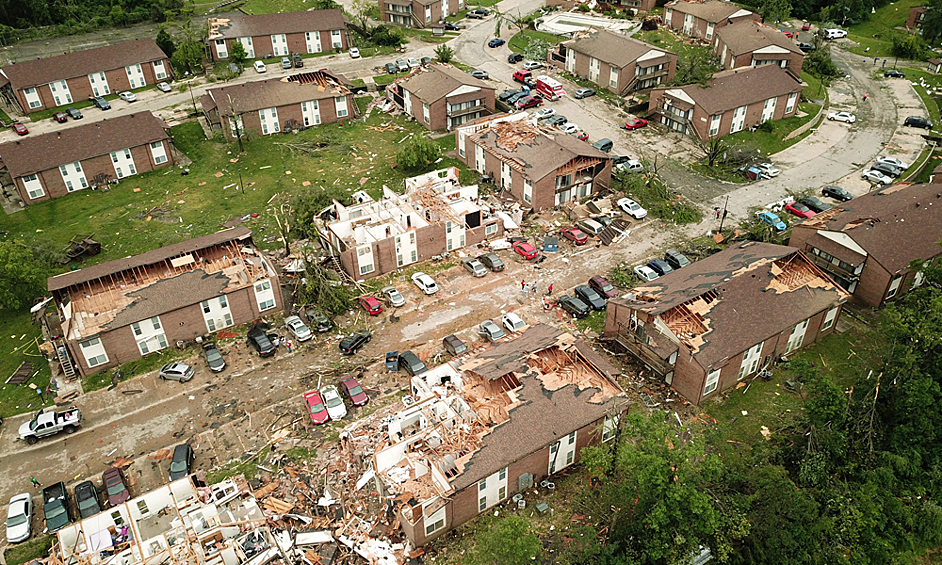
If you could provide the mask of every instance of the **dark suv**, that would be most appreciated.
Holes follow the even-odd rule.
[[[251,329],[248,334],[248,343],[255,348],[260,357],[268,357],[275,354],[276,348],[264,331],[256,326]]]
[[[905,74],[902,72],[895,69],[889,69],[884,72],[884,77],[889,78],[905,78]]]
[[[673,269],[666,261],[659,259],[653,259],[648,262],[647,266],[653,270],[661,276],[665,275],[673,271]]]
[[[94,96],[96,97],[92,97],[93,104],[98,108],[102,110],[107,110],[111,108],[110,103],[102,97]]]
[[[580,299],[566,295],[562,295],[558,301],[559,305],[567,312],[577,318],[584,318],[588,316],[590,312],[589,307]]]
[[[342,339],[338,347],[343,355],[353,355],[371,339],[371,335],[369,331],[362,330],[353,333]]]
[[[407,372],[411,377],[428,371],[427,366],[410,350],[399,354],[399,367]]]
[[[468,349],[466,345],[458,338],[454,334],[443,337],[443,347],[453,356],[457,356],[465,353]]]
[[[665,254],[664,260],[674,269],[679,269],[690,264],[690,260],[683,254],[675,250],[668,250]]]
[[[477,259],[485,266],[495,272],[502,271],[505,265],[496,253],[490,253],[479,256]]]
[[[920,116],[911,116],[906,118],[904,122],[904,126],[908,126],[929,129],[927,130],[931,130],[933,126],[932,122],[925,118]]]

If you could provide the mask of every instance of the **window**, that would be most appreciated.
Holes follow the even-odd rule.
[[[32,174],[21,177],[30,199],[36,199],[45,195],[43,187],[36,174]]]
[[[760,342],[745,352],[743,357],[738,375],[738,379],[741,380],[746,376],[756,372],[760,360],[763,343]]]
[[[492,223],[485,226],[485,236],[488,236],[493,235],[497,233],[497,225],[496,223]]]
[[[155,74],[156,79],[159,80],[163,79],[167,77],[167,73],[166,73],[163,61],[157,61],[153,63]]]
[[[570,173],[565,175],[557,177],[557,188],[571,185],[573,181],[573,177],[572,173]]]
[[[342,48],[342,39],[340,30],[331,30],[331,37],[332,47],[337,49]]]
[[[167,162],[167,157],[163,142],[161,141],[151,142],[150,146],[151,152],[154,158],[155,164],[161,164]]]
[[[507,497],[506,496],[506,486],[503,486],[499,488],[498,495],[498,500],[502,500]]]
[[[715,137],[718,133],[721,119],[721,115],[715,115],[711,117],[711,121],[709,133],[709,137]]]
[[[38,94],[35,88],[28,88],[24,90],[24,95],[30,109],[33,109],[42,107],[42,103]]]
[[[347,101],[346,97],[342,96],[335,98],[336,114],[338,118],[344,117],[348,116]]]
[[[893,278],[886,296],[885,300],[888,300],[892,298],[897,294],[902,278],[902,274],[896,274]]]
[[[430,516],[425,516],[425,530],[426,536],[430,535],[435,532],[444,528],[445,524],[445,506],[443,506]]]
[[[218,58],[223,59],[228,58],[228,53],[225,39],[215,39],[215,45]]]
[[[616,434],[619,421],[619,416],[617,415],[610,418],[605,418],[603,425],[602,442],[606,442],[614,438]]]
[[[837,313],[838,307],[836,306],[829,309],[825,317],[824,323],[821,330],[826,330],[830,328],[833,324]]]
[[[479,491],[485,491],[487,487],[487,483],[486,478],[479,481]]]
[[[714,391],[717,387],[720,374],[720,369],[717,369],[710,372],[707,377],[706,384],[704,390],[703,397],[710,393]]]
[[[100,338],[95,338],[79,344],[89,368],[91,368],[108,362],[108,358]]]
[[[499,473],[499,480],[502,481],[506,480],[507,470],[506,466]]]
[[[429,106],[427,103],[423,103],[423,118],[426,123],[426,124],[430,123],[430,117]]]
[[[618,68],[612,67],[610,68],[609,87],[613,89],[617,89],[619,76],[619,72]]]
[[[524,182],[524,200],[529,203],[532,202],[532,181],[525,179]]]
[[[791,93],[788,98],[785,110],[785,114],[789,114],[794,110],[795,102],[797,97],[797,93]]]
[[[275,301],[271,283],[268,279],[255,284],[255,291],[258,307],[260,312],[270,309],[275,307]]]

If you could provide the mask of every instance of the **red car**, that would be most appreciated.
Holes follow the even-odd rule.
[[[604,277],[597,275],[590,278],[588,282],[590,287],[594,289],[606,299],[616,297],[618,293],[614,286]]]
[[[810,218],[815,216],[817,214],[805,205],[798,202],[789,202],[785,207],[787,211],[801,218]]]
[[[635,118],[628,120],[622,128],[626,130],[633,130],[645,127],[649,124],[646,120],[639,118]]]
[[[53,117],[59,123],[63,123],[67,122],[67,116],[65,113],[61,112],[56,112]]]
[[[108,502],[112,507],[126,501],[130,498],[130,493],[128,489],[123,471],[119,468],[111,467],[102,474],[102,482],[105,489]]]
[[[307,405],[312,421],[316,425],[323,424],[330,420],[330,418],[319,392],[315,390],[303,393],[303,397]]]
[[[29,132],[25,125],[19,122],[17,122],[12,125],[12,128],[17,134],[22,136],[28,134]]]
[[[518,100],[515,105],[518,110],[526,109],[542,105],[543,102],[541,98],[530,95],[532,96],[527,96]]]
[[[355,377],[351,376],[347,376],[340,380],[341,388],[354,406],[363,406],[367,404],[369,400],[368,396],[361,387]]]
[[[563,237],[572,241],[577,245],[582,245],[587,242],[588,236],[579,229],[573,226],[565,226],[561,228],[560,232]]]
[[[572,134],[573,136],[574,137],[582,141],[586,141],[588,139],[588,135],[583,131],[579,131]]]
[[[794,32],[785,32],[785,36],[789,38],[794,38]]]
[[[525,241],[515,241],[512,246],[514,251],[526,259],[529,260],[536,258],[537,254],[536,249],[532,245]]]
[[[802,26],[802,31],[809,31],[811,27],[811,26],[810,22],[804,22]]]
[[[378,315],[383,312],[382,306],[376,298],[371,296],[359,297],[359,302],[364,309],[368,312],[370,316]]]

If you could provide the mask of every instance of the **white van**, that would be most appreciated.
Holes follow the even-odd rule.
[[[584,219],[576,223],[577,227],[583,231],[593,236],[597,236],[600,232],[604,230],[604,226],[600,223],[592,219]]]
[[[843,38],[847,36],[847,32],[845,30],[837,29],[823,29],[823,37],[828,40],[835,39]]]
[[[254,68],[257,73],[264,73],[268,70],[267,69],[264,63],[260,60],[256,60],[253,65]]]

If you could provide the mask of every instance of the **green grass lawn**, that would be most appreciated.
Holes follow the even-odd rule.
[[[725,138],[731,145],[743,148],[761,150],[761,155],[772,155],[787,148],[801,140],[805,136],[798,136],[788,140],[784,139],[786,135],[813,119],[814,119],[820,109],[818,105],[810,103],[804,103],[799,105],[800,110],[808,114],[802,117],[795,116],[779,120],[772,121],[772,132],[758,130],[752,132],[745,130],[736,133]]]
[[[8,565],[19,565],[35,559],[41,559],[47,556],[55,538],[54,534],[36,537],[23,543],[7,547],[4,553],[5,560]]]
[[[848,38],[860,45],[847,48],[851,52],[865,56],[887,58],[892,57],[892,35],[897,27],[903,27],[909,15],[910,7],[924,5],[923,0],[900,0],[877,9],[875,13],[870,15],[870,20],[848,28]]]
[[[262,14],[303,11],[310,9],[313,6],[305,0],[249,0],[240,8],[248,14]]]
[[[458,12],[454,15],[446,18],[446,21],[457,22],[465,18],[468,11],[482,7],[486,7],[488,8],[497,4],[501,0],[474,0],[465,3],[466,9]]]
[[[549,33],[530,30],[523,30],[512,36],[508,43],[508,47],[512,52],[519,53],[525,53],[527,47],[532,40],[537,39],[541,39],[553,45],[557,44],[566,38]]]
[[[397,73],[395,74],[387,74],[377,75],[373,77],[374,83],[378,85],[386,85],[390,84],[399,78],[406,76],[409,73]]]
[[[7,417],[17,414],[36,411],[41,404],[39,395],[27,384],[33,384],[45,390],[49,383],[51,374],[45,355],[38,350],[38,343],[42,341],[40,327],[32,321],[31,316],[27,309],[19,311],[5,311],[0,318],[0,348],[4,353],[0,358],[0,416]],[[25,385],[3,384],[24,361],[31,361],[38,374]],[[47,405],[52,405],[51,399],[46,395]]]

